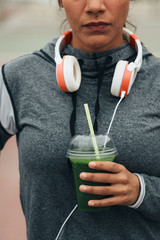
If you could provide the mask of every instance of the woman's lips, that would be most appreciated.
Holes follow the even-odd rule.
[[[103,22],[89,22],[91,23],[87,23],[87,24],[83,26],[85,27],[89,29],[89,30],[96,31],[100,31],[104,29],[110,25],[109,23]]]

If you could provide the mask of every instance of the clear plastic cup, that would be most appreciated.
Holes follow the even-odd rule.
[[[107,135],[99,135],[95,136],[99,152],[99,154],[96,154],[94,149],[92,140],[93,140],[91,136],[83,135],[78,135],[73,138],[72,139],[69,148],[67,152],[67,156],[70,160],[72,164],[73,173],[76,191],[76,193],[78,205],[79,210],[86,211],[97,211],[107,209],[105,208],[97,208],[88,206],[88,202],[89,200],[106,198],[107,196],[98,195],[94,195],[86,193],[80,192],[79,187],[80,185],[85,184],[83,185],[101,186],[105,185],[106,187],[106,182],[105,184],[101,183],[90,182],[82,180],[79,176],[81,172],[101,172],[103,171],[99,171],[89,168],[87,164],[91,161],[114,161],[114,159],[117,154],[117,150],[115,146],[111,137]],[[104,148],[104,145],[106,139],[106,144]]]

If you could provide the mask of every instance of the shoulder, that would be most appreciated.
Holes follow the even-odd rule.
[[[152,81],[152,82],[156,81],[159,86],[160,83],[160,73],[159,75],[160,69],[160,58],[152,54],[148,49],[143,46],[143,57],[142,66],[139,73],[141,77],[146,79],[146,81]]]
[[[156,102],[156,98],[159,97],[160,93],[160,73],[159,75],[160,69],[160,58],[155,56],[146,48],[145,48],[143,44],[143,56],[142,65],[140,70],[137,75],[136,80],[137,87],[137,91],[141,92],[142,94],[147,95],[148,92]]]
[[[151,81],[153,82],[151,83],[156,82],[157,86],[160,86],[160,58],[153,55],[149,55],[151,56],[146,56],[143,61],[142,70],[142,72],[146,78],[147,78]]]
[[[54,71],[55,71],[54,56],[54,46],[55,40],[52,41],[54,42],[51,42],[45,45],[45,47],[40,50],[37,50],[30,54],[18,57],[18,58],[12,60],[3,66],[3,74],[7,81],[11,84],[16,84],[17,82],[22,83],[27,80],[27,82],[30,81],[34,81],[34,76],[38,75],[39,74],[46,73],[50,68]],[[48,61],[48,58],[50,58],[50,61]]]
[[[23,56],[22,56],[12,60],[4,65],[3,66],[3,73],[7,79],[11,79],[10,78],[14,79],[14,78],[16,79],[20,77],[22,78],[24,75],[29,73],[29,71],[36,67],[36,66],[38,63],[38,61],[35,55],[31,54]]]
[[[141,66],[145,69],[151,70],[153,69],[157,69],[156,73],[157,71],[158,73],[158,69],[160,68],[160,59],[159,57],[154,55],[143,45],[143,66]]]
[[[56,39],[53,39],[53,41],[46,44],[41,50],[37,50],[30,54],[24,55],[12,60],[6,64],[5,63],[4,70],[5,68],[5,73],[9,75],[12,75],[12,77],[16,75],[20,76],[22,74],[29,74],[29,72],[33,70],[37,70],[37,71],[44,67],[45,69],[45,63],[48,63],[47,60],[46,56],[43,54],[45,53],[54,61],[54,49],[56,41]]]
[[[146,50],[145,53],[144,55],[143,53],[143,59],[142,66],[138,74],[137,73],[138,86],[138,90],[142,95],[147,102],[148,102],[148,107],[149,105],[153,107],[153,109],[158,109],[159,107],[159,102],[158,100],[160,96],[160,58],[153,55],[153,54]],[[148,97],[148,101],[147,99]]]

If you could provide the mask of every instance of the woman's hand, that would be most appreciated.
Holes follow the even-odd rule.
[[[81,192],[93,194],[98,195],[113,195],[110,197],[99,200],[90,200],[88,203],[89,206],[100,207],[116,205],[127,205],[125,206],[133,205],[137,200],[139,196],[140,190],[140,185],[138,177],[134,174],[130,172],[122,165],[114,162],[100,161],[89,162],[89,167],[96,170],[107,171],[106,173],[95,173],[83,172],[80,174],[80,178],[87,181],[104,183],[108,183],[111,185],[107,186],[95,186],[81,185],[79,188]]]

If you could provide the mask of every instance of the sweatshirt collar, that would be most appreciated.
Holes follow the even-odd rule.
[[[133,49],[129,43],[126,43],[118,47],[107,51],[96,53],[87,53],[78,49],[75,48],[70,45],[66,46],[61,53],[61,58],[65,55],[70,55],[75,56],[80,63],[82,71],[86,72],[89,71],[93,71],[94,73],[95,67],[95,60],[97,61],[100,66],[104,64],[104,60],[106,63],[106,70],[107,72],[114,71],[114,68],[118,61],[122,60],[126,60],[130,62],[135,60],[137,54],[135,49]],[[57,39],[53,39],[53,41],[52,42],[47,44],[43,49],[44,53],[45,52],[54,60],[55,55],[54,52],[55,46]],[[151,55],[151,54],[145,47],[142,42],[143,54],[143,59],[147,54]],[[107,57],[107,62],[106,60]]]
[[[61,54],[62,56],[67,55],[71,55],[76,57],[78,61],[82,61],[83,62],[82,66],[82,70],[88,70],[89,67],[91,70],[95,68],[95,59],[100,66],[104,64],[104,60],[106,63],[106,68],[113,66],[120,60],[128,60],[134,56],[136,56],[136,51],[127,43],[124,44],[116,48],[102,52],[96,53],[87,53],[78,49],[75,48],[70,45],[67,45],[63,50]]]

